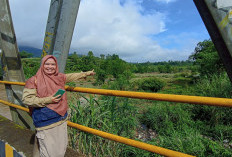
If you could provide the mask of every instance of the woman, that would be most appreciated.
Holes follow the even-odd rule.
[[[65,90],[65,83],[80,79],[95,74],[93,71],[84,72],[67,74],[59,73],[57,61],[55,57],[50,55],[46,55],[42,60],[41,66],[36,75],[27,80],[23,93],[23,99],[24,104],[28,105],[32,112],[32,117],[34,124],[36,128],[36,141],[38,141],[39,147],[39,156],[38,154],[38,150],[37,142],[35,142],[35,148],[34,146],[33,156],[52,157],[63,157],[65,153],[68,142],[67,129],[67,109],[68,109],[66,93],[61,96],[61,95],[54,96],[58,89],[62,89]]]

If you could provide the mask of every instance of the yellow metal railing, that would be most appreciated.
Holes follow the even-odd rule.
[[[232,99],[221,98],[207,97],[192,96],[182,95],[162,94],[152,93],[137,92],[123,91],[114,90],[96,89],[86,88],[76,87],[72,87],[66,86],[66,90],[69,91],[88,93],[104,95],[123,97],[154,100],[164,101],[177,102],[186,103],[197,104],[208,105],[217,106],[232,107]],[[142,149],[162,155],[166,156],[179,157],[189,157],[192,155],[189,155],[175,151],[156,146],[137,141],[122,137],[101,131],[87,127],[68,121],[69,126],[89,133],[118,142]],[[3,100],[0,100],[0,104],[1,103],[29,112],[30,111],[26,108],[8,102]],[[23,86],[26,84],[22,82],[20,82],[0,81],[0,83],[14,85],[18,85]]]
[[[111,140],[125,144],[135,147],[145,150],[155,153],[165,156],[172,157],[193,157],[193,156],[179,152],[171,150],[156,146],[148,144],[134,140],[119,136],[105,132],[94,129],[84,126],[68,121],[67,123],[68,125],[69,126],[80,130],[86,132]],[[0,99],[0,103],[16,108],[24,111],[29,112],[29,109],[15,104],[10,103],[6,101]]]
[[[142,99],[155,100],[162,101],[177,102],[184,103],[197,104],[213,106],[230,107],[232,107],[232,99],[224,98],[208,97],[194,96],[180,95],[168,94],[150,93],[140,92],[124,91],[114,90],[98,89],[88,88],[76,87],[72,87],[66,86],[66,90],[69,91],[79,92],[86,93],[96,94],[112,96],[123,97],[133,98]],[[26,84],[22,82],[20,82],[0,81],[0,83],[7,84],[24,86]]]

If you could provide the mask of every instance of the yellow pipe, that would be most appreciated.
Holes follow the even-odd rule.
[[[162,101],[177,102],[184,103],[197,104],[215,106],[228,107],[232,107],[232,99],[225,98],[207,97],[194,96],[180,95],[169,94],[149,93],[141,92],[123,91],[115,90],[97,89],[89,88],[75,87],[65,86],[66,90],[69,91],[79,92],[104,95],[113,96],[123,97],[134,98],[142,99],[155,100]],[[24,86],[25,84],[26,83],[20,82],[0,81],[0,83],[8,84],[19,85]]]
[[[232,99],[224,98],[208,97],[192,96],[182,95],[166,94],[152,93],[138,92],[124,91],[114,90],[96,89],[88,88],[76,87],[72,87],[66,86],[66,90],[71,91],[87,93],[97,94],[115,96],[122,97],[135,98],[142,99],[155,100],[164,101],[175,102],[186,103],[195,104],[208,105],[215,106],[232,107]]]
[[[94,129],[84,126],[68,121],[67,122],[68,126],[93,134],[111,140],[129,145],[135,147],[142,149],[159,154],[161,155],[173,157],[193,157],[193,156],[175,151],[152,145],[137,141],[122,137],[112,134]],[[25,108],[15,104],[10,103],[6,101],[0,99],[0,103],[2,103],[6,105],[20,109],[24,111],[29,112],[29,109]]]
[[[25,83],[23,82],[19,82],[5,81],[0,81],[0,83],[5,84],[16,85],[25,86]]]
[[[137,141],[123,137],[112,134],[105,132],[94,129],[77,124],[72,122],[68,121],[68,125],[71,127],[87,132],[104,138],[118,142],[129,145],[135,147],[145,150],[155,153],[165,156],[172,157],[193,157],[193,156],[186,154],[171,150],[156,146],[152,145]]]
[[[29,112],[29,109],[15,104],[11,103],[8,102],[0,99],[0,103],[2,103],[11,107],[17,108],[24,111]]]

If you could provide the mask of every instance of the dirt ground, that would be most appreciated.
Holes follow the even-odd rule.
[[[1,103],[0,104],[0,115],[4,116],[5,117],[10,120],[12,120],[12,119],[9,107],[8,106]],[[7,98],[4,84],[0,84],[0,99],[7,101],[8,101]]]

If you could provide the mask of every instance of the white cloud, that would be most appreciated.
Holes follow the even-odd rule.
[[[77,32],[73,34],[77,34],[73,37],[72,47],[80,52],[83,52],[87,50],[92,50],[95,54],[99,55],[101,53],[105,54],[110,53],[114,53],[119,54],[119,56],[127,60],[136,61],[141,59],[141,57],[146,60],[151,58],[146,58],[147,54],[153,53],[153,57],[157,52],[159,46],[148,36],[152,34],[154,35],[159,33],[165,31],[165,23],[164,19],[165,17],[162,13],[156,12],[152,14],[147,15],[143,15],[140,13],[143,8],[141,8],[140,3],[136,3],[132,1],[125,1],[124,6],[120,5],[119,0],[84,0],[81,4],[79,10],[75,32]]]
[[[177,1],[178,0],[153,0],[155,1],[165,3],[169,3]]]
[[[21,45],[25,45],[37,47],[42,49],[43,40],[45,33],[46,26],[49,8],[50,5],[50,1],[46,0],[42,1],[22,0],[24,1],[18,0],[9,0],[12,17],[15,31],[17,39],[18,44]]]
[[[93,51],[94,55],[106,54],[118,54],[119,56],[127,61],[136,62],[155,61],[172,60],[181,60],[185,59],[187,50],[183,49],[182,50],[162,48],[155,40],[151,38],[151,35],[156,35],[162,32],[166,31],[165,24],[166,17],[162,13],[154,11],[149,14],[143,14],[143,9],[141,5],[141,1],[128,0],[124,0],[123,6],[120,4],[120,0],[82,0],[80,6],[71,46],[71,52],[76,51],[80,54],[86,53],[89,51]],[[43,41],[46,25],[50,3],[49,1],[37,1],[25,0],[21,1],[17,0],[10,0],[10,3],[17,40],[18,44],[23,45],[33,46],[38,48],[42,48]]]

